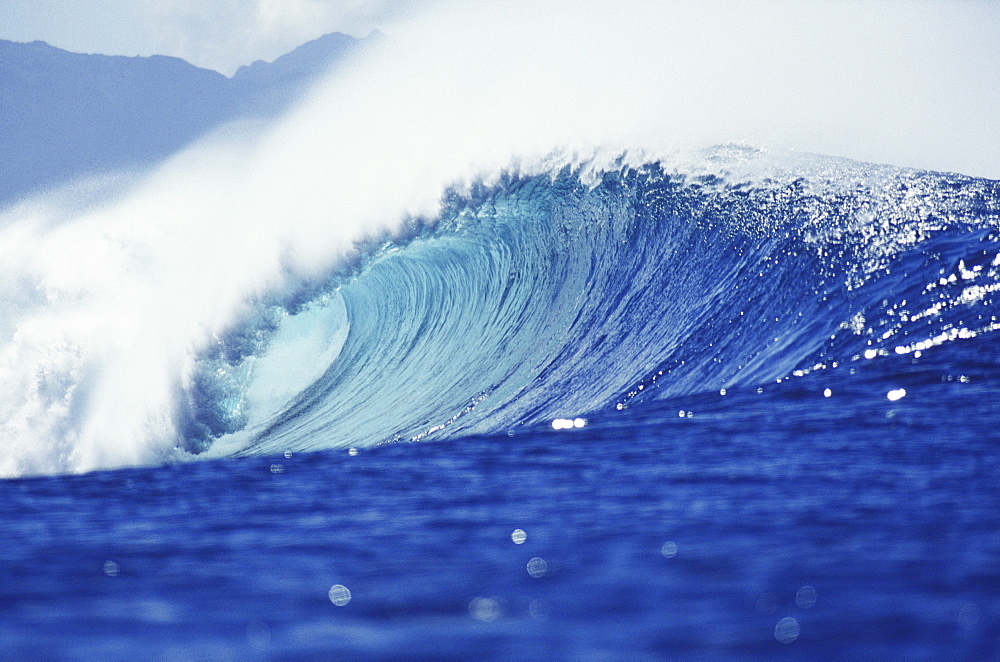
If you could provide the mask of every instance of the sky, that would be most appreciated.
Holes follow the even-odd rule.
[[[194,64],[230,75],[240,66],[261,59],[269,62],[306,42],[331,32],[342,32],[359,38],[405,13],[416,2],[411,0],[4,0],[0,4],[0,39],[23,42],[39,40],[72,52],[135,56],[160,54],[180,57]]]
[[[585,65],[599,70],[611,63],[606,75],[623,79],[608,88],[650,103],[648,117],[679,120],[673,133],[699,134],[699,125],[711,123],[709,140],[740,140],[892,164],[1000,178],[1000,3],[996,0],[839,0],[832,2],[779,0],[625,1],[370,0],[1,0],[0,38],[18,41],[42,40],[69,51],[129,55],[169,54],[228,75],[259,58],[269,62],[311,39],[336,30],[361,38],[376,29],[414,44],[398,66],[406,70],[415,58],[441,59],[436,66],[481,80],[485,66],[505,77],[516,66],[524,73],[508,80],[511,88],[577,93],[585,106],[598,92],[573,86],[586,83]],[[648,68],[647,80],[665,94],[649,95],[635,69]],[[547,68],[557,63],[565,75],[546,78]],[[446,53],[435,45],[462,42]],[[416,25],[426,33],[412,35]]]

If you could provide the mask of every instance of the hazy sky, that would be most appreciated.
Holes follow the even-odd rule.
[[[362,37],[419,3],[415,0],[1,0],[0,5],[0,38],[15,41],[41,40],[68,51],[120,55],[142,55],[163,54],[181,57],[196,65],[230,74],[241,65],[260,59],[271,60],[316,37],[336,31]]]
[[[131,55],[166,54],[228,74],[257,59],[271,60],[324,33],[339,31],[360,37],[378,28],[399,44],[410,39],[391,70],[400,71],[424,61],[427,77],[444,79],[449,71],[467,81],[495,80],[507,92],[519,92],[514,110],[520,113],[545,96],[575,112],[602,103],[602,93],[612,94],[615,105],[641,105],[636,121],[661,120],[660,133],[699,136],[698,124],[712,128],[705,140],[738,140],[903,165],[1000,178],[1000,0],[745,0],[616,0],[0,0],[0,38],[21,41],[42,40],[69,51]],[[464,83],[453,102],[469,104],[471,90]],[[413,94],[435,96],[427,85]]]

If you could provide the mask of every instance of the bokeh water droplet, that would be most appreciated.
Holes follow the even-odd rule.
[[[339,584],[335,584],[328,590],[328,597],[333,604],[337,606],[346,606],[351,601],[352,597],[351,591],[346,587]]]
[[[798,637],[800,633],[800,626],[796,619],[791,617],[785,617],[780,620],[775,627],[774,634],[775,639],[784,644],[789,644],[795,641]]]
[[[551,612],[551,606],[548,601],[541,599],[533,599],[529,606],[529,615],[534,619],[539,621],[546,620]]]
[[[501,614],[500,606],[497,601],[490,598],[476,597],[469,604],[469,612],[471,616],[477,620],[488,622],[495,621]]]
[[[814,607],[817,601],[817,593],[814,587],[810,586],[802,586],[796,594],[795,601],[797,606],[803,609],[808,609]]]
[[[545,575],[548,570],[548,565],[546,561],[539,557],[533,557],[527,564],[527,571],[530,576],[537,579]]]

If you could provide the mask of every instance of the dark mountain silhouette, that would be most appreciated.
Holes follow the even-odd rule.
[[[133,57],[75,54],[39,42],[19,43],[0,40],[0,205],[82,175],[149,163],[167,156],[224,122],[244,117],[275,115],[288,107],[315,77],[323,74],[363,41],[341,34],[330,34],[308,43],[270,63],[258,61],[239,69],[232,78],[167,56]]]

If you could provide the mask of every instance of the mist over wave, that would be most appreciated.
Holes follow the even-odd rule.
[[[216,452],[234,452],[251,443],[264,452],[290,445],[287,431],[302,423],[314,435],[331,419],[300,411],[322,391],[344,351],[359,388],[371,387],[362,357],[385,360],[355,339],[394,320],[373,318],[360,291],[391,298],[400,281],[386,276],[384,251],[400,250],[418,265],[423,244],[463,242],[455,199],[493,204],[527,205],[511,224],[535,223],[532,245],[506,244],[525,253],[574,249],[555,234],[582,233],[598,209],[614,232],[628,232],[635,189],[660,191],[706,174],[779,195],[803,166],[828,203],[845,186],[863,190],[830,231],[859,216],[909,198],[897,185],[887,203],[868,191],[900,178],[824,160],[802,164],[781,149],[797,149],[981,175],[996,161],[997,101],[994,40],[940,40],[940,34],[982,34],[982,24],[934,5],[875,9],[863,4],[803,8],[786,2],[747,7],[642,3],[581,8],[565,4],[505,3],[472,6],[442,3],[386,30],[388,38],[318,87],[299,109],[267,128],[231,126],[147,175],[123,177],[78,203],[70,192],[26,201],[0,218],[0,397],[0,474],[77,471],[166,460],[206,449],[217,436],[236,435]],[[520,399],[501,424],[604,405],[654,373],[665,357],[617,360],[633,368],[588,395],[576,388],[577,375],[548,403]],[[458,385],[453,401],[431,412],[418,411],[424,387],[411,384],[407,401],[386,403],[409,421],[388,426],[397,432],[454,421],[489,393],[477,384]],[[968,197],[995,202],[990,186],[962,180],[957,194],[935,179],[914,189],[921,195],[940,196],[954,226]],[[762,233],[741,211],[739,219],[744,249],[762,250],[802,231]],[[722,165],[702,147],[733,141],[773,148],[776,157],[730,155]],[[467,277],[433,257],[412,286]],[[761,203],[763,227],[790,209],[808,209],[808,195],[796,194],[793,207]],[[928,212],[917,210],[894,227],[924,239]],[[555,317],[602,305],[580,288],[575,306],[556,309]],[[636,267],[653,275],[664,254],[639,250]],[[584,203],[579,217],[551,215],[571,200]],[[754,378],[780,377],[808,352]],[[418,343],[437,323],[431,314],[413,336]],[[590,278],[573,256],[566,277]],[[688,188],[668,203],[707,199]],[[703,259],[725,247],[704,236]],[[524,186],[544,188],[547,180],[554,189],[520,199]],[[648,220],[659,228],[683,216],[666,214]],[[586,256],[607,247],[588,236]],[[497,370],[532,370],[524,356],[520,363]],[[766,181],[777,170],[786,173],[777,185]],[[824,317],[818,324],[836,327],[842,320]],[[338,412],[346,402],[321,400]],[[651,234],[645,246],[665,247]]]

